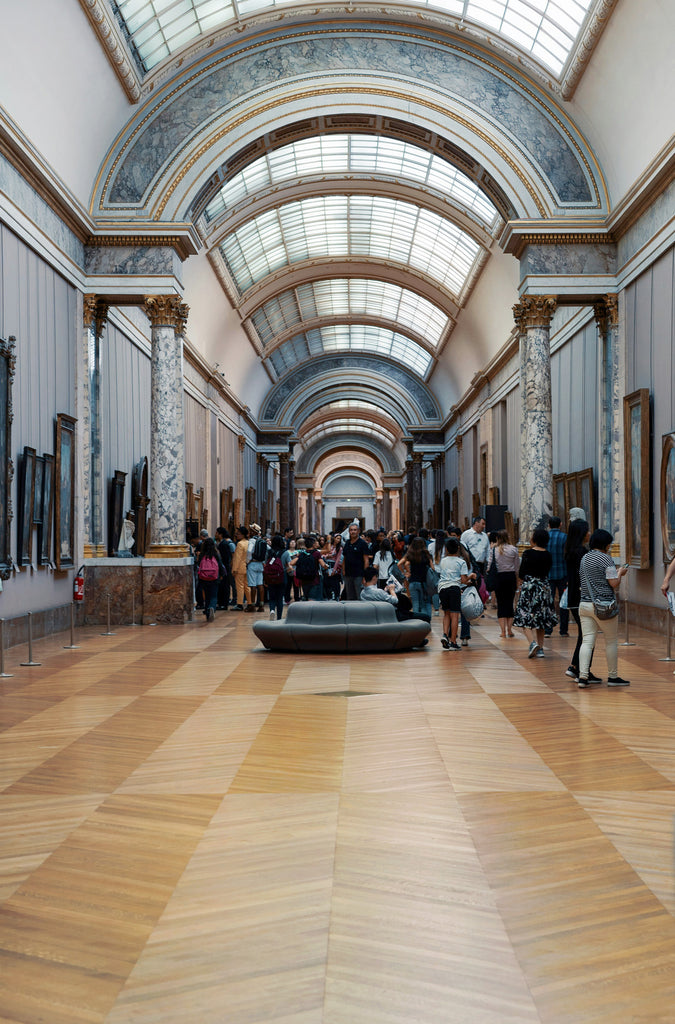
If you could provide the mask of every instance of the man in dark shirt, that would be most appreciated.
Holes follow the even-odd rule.
[[[561,522],[560,517],[549,517],[549,538],[548,549],[552,558],[552,564],[549,576],[549,582],[554,602],[556,598],[556,591],[560,599],[567,585],[567,571],[564,556],[564,550],[567,537],[566,533],[560,530]],[[560,636],[568,636],[569,613],[567,609],[559,608]]]
[[[358,524],[352,523],[349,528],[349,538],[343,546],[343,570],[344,586],[342,600],[358,600],[360,596],[364,571],[370,562],[369,546],[361,536]]]

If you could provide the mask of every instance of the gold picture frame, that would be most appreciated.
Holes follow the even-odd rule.
[[[625,490],[626,559],[631,566],[642,569],[650,567],[650,490],[651,486],[650,471],[650,389],[641,388],[624,397],[623,407],[624,415],[624,468]]]

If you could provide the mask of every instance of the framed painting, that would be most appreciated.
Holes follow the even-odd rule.
[[[124,517],[124,501],[127,473],[116,469],[110,483],[108,518],[108,555],[112,557],[117,556]]]
[[[66,414],[59,413],[56,420],[55,477],[55,511],[54,515],[55,543],[54,560],[57,571],[73,567],[75,559],[74,542],[74,493],[75,471],[75,431],[76,419]]]
[[[650,533],[649,529],[650,497],[650,398],[648,389],[642,388],[624,397],[624,468],[626,524],[626,559],[630,565],[644,569],[650,566]]]
[[[36,452],[34,448],[24,446],[19,478],[19,507],[18,530],[18,556],[17,563],[22,566],[31,564],[32,558],[32,543],[35,479],[35,468]]]
[[[12,560],[10,549],[10,530],[12,518],[11,488],[13,477],[13,462],[11,458],[11,427],[13,418],[12,389],[15,367],[15,338],[10,336],[7,340],[0,338],[0,580],[8,580],[11,574]]]
[[[577,496],[579,507],[583,508],[586,514],[591,532],[596,528],[596,519],[595,492],[592,467],[576,473],[577,483]]]
[[[35,461],[34,494],[32,520],[34,526],[39,526],[42,521],[42,501],[43,489],[44,467],[44,456],[36,456]]]
[[[566,474],[553,474],[553,511],[554,515],[559,517],[565,525],[568,520],[568,508],[566,498]]]
[[[186,511],[185,509],[186,520],[191,520],[195,518],[194,511],[194,491],[193,484],[187,481],[185,485],[186,491]]]
[[[669,563],[675,556],[675,433],[670,433],[663,436],[662,441],[660,496],[661,529],[662,533],[664,563]]]
[[[54,473],[55,457],[51,454],[42,455],[43,469],[41,504],[41,522],[38,526],[38,556],[40,565],[51,565],[51,544],[53,521],[54,497]]]
[[[575,507],[579,507],[579,498],[577,490],[577,473],[569,473],[564,475],[565,508],[568,516],[570,510]]]

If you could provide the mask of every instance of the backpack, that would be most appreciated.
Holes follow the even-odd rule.
[[[198,578],[205,581],[216,581],[219,577],[219,565],[216,558],[211,557],[209,558],[203,558],[200,563],[198,569]]]
[[[279,585],[285,583],[285,572],[280,557],[273,554],[263,567],[263,579],[265,584],[269,586]]]
[[[317,562],[312,553],[304,550],[300,552],[295,568],[296,575],[299,580],[313,580],[317,574]]]
[[[267,545],[266,540],[262,537],[258,537],[255,541],[251,556],[251,560],[254,561],[264,562],[267,555]]]

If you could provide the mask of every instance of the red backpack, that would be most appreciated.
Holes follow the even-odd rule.
[[[216,581],[219,577],[219,568],[218,561],[212,557],[202,558],[199,564],[198,571],[198,578],[205,581]]]
[[[265,584],[269,586],[278,585],[285,582],[285,574],[281,558],[273,554],[263,566],[263,579]]]

